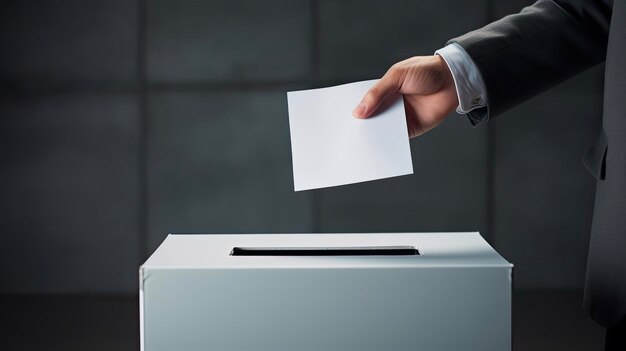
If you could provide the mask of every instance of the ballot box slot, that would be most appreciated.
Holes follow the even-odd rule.
[[[234,247],[229,255],[233,256],[416,256],[421,255],[415,246],[363,246],[361,247]]]

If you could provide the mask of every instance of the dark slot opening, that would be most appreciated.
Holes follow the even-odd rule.
[[[234,247],[230,255],[233,256],[413,256],[420,255],[419,251],[413,246],[367,246],[363,247]]]

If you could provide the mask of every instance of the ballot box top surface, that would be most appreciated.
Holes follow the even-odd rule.
[[[313,268],[374,268],[461,267],[512,267],[512,265],[499,255],[481,236],[478,232],[465,232],[443,233],[429,233],[305,234],[170,234],[142,267],[142,269],[233,269],[294,268],[300,269]]]

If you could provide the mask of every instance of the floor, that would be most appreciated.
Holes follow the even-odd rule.
[[[599,326],[588,317],[582,309],[583,296],[582,291],[526,291],[515,293],[513,299],[513,351],[546,351],[550,350],[587,351],[603,350],[605,329]]]
[[[136,298],[127,296],[114,297],[56,296],[0,296],[0,324],[0,333],[5,334],[0,339],[0,350],[20,351],[25,350],[62,350],[66,351],[83,350],[97,351],[102,350],[139,350],[138,305]],[[577,351],[602,350],[604,334],[604,330],[588,318],[581,309],[582,293],[578,291],[523,291],[514,293],[513,326],[513,351],[530,350],[536,351],[559,350]]]

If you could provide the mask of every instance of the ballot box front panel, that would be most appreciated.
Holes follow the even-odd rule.
[[[511,268],[491,266],[427,266],[418,268],[394,267],[369,268],[249,269],[145,269],[143,273],[142,296],[142,343],[144,351],[179,350],[269,351],[290,350],[312,351],[317,350],[463,350],[500,351],[511,350]],[[372,260],[366,257],[351,260]]]

